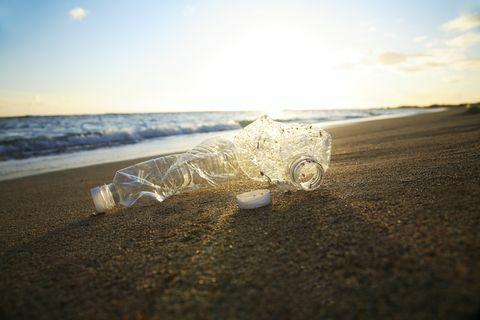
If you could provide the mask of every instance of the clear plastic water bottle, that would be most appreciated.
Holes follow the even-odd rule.
[[[130,207],[140,198],[147,197],[161,202],[173,195],[202,188],[213,187],[220,183],[237,178],[240,169],[236,159],[235,146],[231,141],[220,138],[213,138],[204,142],[185,153],[168,155],[140,163],[117,171],[111,183],[91,189],[91,193],[97,212],[103,212],[112,208],[118,203],[125,206]]]
[[[272,182],[284,190],[313,190],[318,188],[324,173],[327,169],[330,161],[331,137],[327,132],[313,125],[277,123],[265,115],[243,129],[235,138],[235,142],[220,138],[213,138],[204,142],[187,152],[160,157],[119,170],[111,183],[91,189],[91,193],[97,212],[103,212],[114,207],[117,203],[129,207],[142,197],[152,198],[161,202],[173,195],[203,188],[211,187],[246,175],[252,179]]]

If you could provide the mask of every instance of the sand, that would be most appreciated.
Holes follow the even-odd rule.
[[[268,207],[247,211],[239,211],[233,195],[264,185],[245,182],[232,184],[220,189],[200,191],[171,198],[163,203],[141,203],[138,207],[120,209],[95,217],[88,189],[111,179],[115,171],[137,161],[108,164],[44,174],[0,183],[0,318],[13,319],[83,318],[134,319],[150,318],[167,319],[325,319],[329,318],[392,319],[479,319],[480,308],[480,115],[469,115],[458,109],[444,112],[368,122],[331,129],[334,145],[331,167],[320,189],[312,192],[280,193],[273,188],[273,203]]]

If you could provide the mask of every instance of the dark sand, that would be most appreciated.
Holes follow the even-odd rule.
[[[350,318],[375,319],[478,319],[480,310],[480,115],[468,115],[459,109],[445,112],[364,123],[332,129],[334,145],[331,167],[320,190],[283,195],[274,189],[272,206],[250,211],[239,211],[234,199],[235,194],[257,187],[250,183],[236,184],[214,191],[201,191],[172,198],[161,204],[149,204],[92,217],[93,207],[89,194],[89,188],[110,180],[116,170],[136,161],[95,166],[0,182],[0,318],[16,319],[49,318],[124,318],[277,319]]]

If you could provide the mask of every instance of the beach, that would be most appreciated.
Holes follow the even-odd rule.
[[[90,188],[110,181],[117,170],[140,161],[132,160],[60,171],[0,182],[0,318],[11,319],[91,318],[104,319],[346,319],[478,319],[480,312],[480,115],[467,114],[462,107],[441,112],[357,123],[328,129],[333,138],[332,162],[320,189],[312,192],[282,193],[272,186],[272,204],[267,207],[245,211],[238,209],[234,195],[266,185],[247,181],[229,184],[217,189],[203,190],[173,197],[162,203],[143,202],[133,208],[119,208],[103,215],[92,215],[94,208],[89,192]]]

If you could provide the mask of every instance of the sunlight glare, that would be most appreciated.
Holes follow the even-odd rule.
[[[235,97],[240,105],[252,106],[269,110],[293,107],[307,107],[320,100],[326,103],[333,103],[337,101],[342,83],[339,55],[335,46],[335,39],[322,30],[329,30],[324,26],[313,26],[297,21],[287,23],[280,21],[266,21],[262,20],[244,30],[221,47],[217,47],[198,73],[202,78],[196,80],[196,90],[194,97],[203,96],[206,100],[225,101]]]

